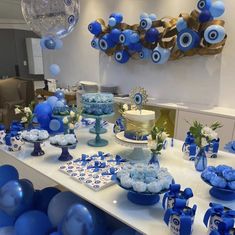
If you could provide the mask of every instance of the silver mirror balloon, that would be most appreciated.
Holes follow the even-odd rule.
[[[31,27],[34,32],[43,37],[46,36],[51,36],[59,38],[63,38],[72,32],[77,23],[79,19],[80,7],[79,0],[21,0],[21,6],[23,15],[27,23]]]

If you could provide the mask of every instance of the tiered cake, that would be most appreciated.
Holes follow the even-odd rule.
[[[129,110],[124,112],[125,124],[125,131],[124,136],[129,139],[136,140],[147,140],[147,136],[150,134],[152,129],[155,124],[155,113],[154,111],[146,110]]]

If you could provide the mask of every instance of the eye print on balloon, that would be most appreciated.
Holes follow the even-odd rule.
[[[177,45],[180,50],[185,52],[192,49],[197,47],[199,45],[200,41],[200,36],[194,31],[188,28],[183,30],[178,34],[177,41]]]
[[[204,37],[206,41],[207,42],[211,44],[213,44],[220,43],[225,37],[225,31],[224,27],[223,27],[219,25],[212,25],[210,26],[206,29],[204,33]]]
[[[115,60],[120,63],[123,63],[121,64],[127,63],[130,57],[129,53],[125,50],[121,51],[116,52],[115,56]]]
[[[200,0],[197,5],[198,9],[202,11],[207,10],[209,10],[212,4],[212,1],[210,0]]]
[[[159,46],[155,48],[152,53],[152,61],[157,64],[165,64],[168,60],[170,56],[170,50],[168,49],[162,48]]]

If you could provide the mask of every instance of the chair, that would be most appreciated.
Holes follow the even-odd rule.
[[[5,80],[0,80],[0,123],[4,124],[6,128],[9,128],[10,123],[14,120],[20,119],[15,115],[14,108],[15,110],[15,105],[20,105],[27,106],[33,99],[34,101],[34,86],[33,81],[19,80],[21,79],[14,78],[10,78]]]

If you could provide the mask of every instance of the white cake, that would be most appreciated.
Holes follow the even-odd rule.
[[[124,113],[125,123],[125,137],[130,139],[139,140],[147,140],[147,136],[150,134],[152,129],[155,124],[155,113],[154,111],[146,110],[129,110]]]

